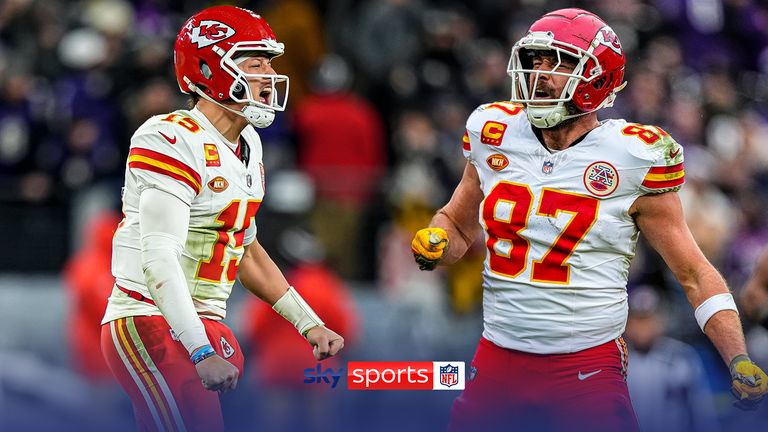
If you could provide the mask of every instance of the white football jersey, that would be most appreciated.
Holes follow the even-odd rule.
[[[261,141],[255,130],[249,125],[242,132],[238,151],[249,156],[247,166],[217,130],[199,110],[182,110],[150,118],[133,135],[126,169],[123,203],[124,218],[116,231],[113,242],[112,270],[117,285],[111,294],[103,323],[127,316],[162,314],[151,299],[142,270],[138,211],[140,192],[148,188],[156,188],[172,194],[190,205],[189,229],[181,263],[195,307],[199,315],[214,319],[224,319],[226,312],[226,301],[230,294],[244,248],[256,238],[254,218],[264,195],[264,177]]]
[[[629,123],[622,120],[606,120],[569,149],[549,152],[536,136],[521,106],[503,102],[481,105],[469,118],[463,144],[464,155],[476,168],[485,197],[479,209],[480,223],[484,230],[487,249],[484,271],[484,337],[502,347],[533,353],[569,353],[592,347],[619,337],[624,331],[627,314],[626,286],[630,262],[635,252],[638,229],[627,211],[636,199],[645,194],[677,190],[684,183],[683,148],[660,128]]]

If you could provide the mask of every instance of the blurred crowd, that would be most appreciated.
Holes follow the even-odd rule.
[[[465,164],[459,147],[467,116],[478,104],[508,99],[510,91],[506,68],[511,46],[544,11],[578,5],[599,14],[617,32],[627,55],[626,86],[613,108],[599,115],[663,127],[685,147],[686,184],[681,194],[689,224],[702,249],[737,292],[749,276],[760,251],[768,242],[768,18],[768,0],[603,0],[581,1],[537,0],[276,0],[223,2],[168,0],[3,0],[0,5],[0,223],[20,233],[26,239],[0,251],[0,271],[59,272],[74,249],[89,247],[80,241],[95,216],[103,223],[105,212],[117,212],[130,134],[150,116],[184,107],[187,99],[178,92],[172,70],[174,38],[182,22],[199,9],[219,2],[240,5],[264,15],[287,51],[272,63],[292,80],[288,108],[269,129],[262,130],[268,194],[257,219],[260,241],[277,254],[281,267],[295,266],[297,261],[287,258],[306,235],[323,257],[308,260],[323,266],[301,274],[336,286],[345,281],[365,281],[384,298],[401,306],[408,316],[412,340],[432,340],[435,347],[450,339],[439,331],[451,314],[478,316],[483,246],[478,244],[461,263],[444,272],[422,273],[413,265],[409,245],[412,236],[451,195]],[[641,241],[630,279],[630,295],[638,286],[651,287],[667,316],[662,333],[687,341],[701,353],[704,368],[725,373],[699,332],[683,293],[660,260]],[[751,332],[759,359],[768,360],[768,335]],[[70,263],[67,274],[71,284],[94,282],[84,270]]]

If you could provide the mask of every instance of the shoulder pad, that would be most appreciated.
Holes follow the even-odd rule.
[[[146,129],[163,130],[174,133],[177,132],[185,136],[193,136],[203,130],[202,127],[191,117],[184,110],[180,110],[171,113],[154,116],[149,119],[141,126],[136,131],[137,134],[142,132]]]
[[[476,128],[471,128],[471,126],[480,122],[490,120],[495,120],[499,121],[503,120],[507,120],[524,112],[522,105],[515,104],[508,102],[494,102],[481,105],[473,111],[467,122],[467,129],[478,129],[482,127],[482,123]]]
[[[201,139],[198,134],[203,130],[201,126],[183,110],[179,110],[171,113],[154,116],[149,119],[141,126],[137,129],[132,138],[132,141],[140,136],[155,135],[162,137],[163,142],[181,149],[187,148],[191,152],[195,153],[202,152]]]
[[[620,130],[623,135],[635,138],[629,142],[630,151],[637,156],[650,162],[648,171],[641,185],[641,190],[645,193],[660,193],[670,191],[677,191],[684,184],[684,169],[683,162],[684,156],[683,147],[679,144],[665,131],[657,126],[628,123]]]

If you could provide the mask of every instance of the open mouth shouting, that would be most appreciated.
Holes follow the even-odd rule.
[[[548,91],[549,90],[542,88],[538,88],[533,94],[532,100],[542,100],[541,104],[547,104],[550,102],[545,102],[543,101],[548,101],[556,98]]]
[[[273,89],[270,87],[265,87],[259,92],[259,96],[258,101],[266,105],[270,105],[271,97]]]

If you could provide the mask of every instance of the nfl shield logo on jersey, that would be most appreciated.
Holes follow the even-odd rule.
[[[542,168],[542,172],[547,175],[551,173],[553,170],[553,163],[550,161],[545,161],[543,164]]]
[[[224,358],[230,358],[235,352],[234,348],[229,344],[223,336],[220,339],[221,349],[222,347],[222,353]]]
[[[440,384],[445,385],[443,386],[451,387],[459,383],[459,367],[448,364],[448,365],[440,367]]]

